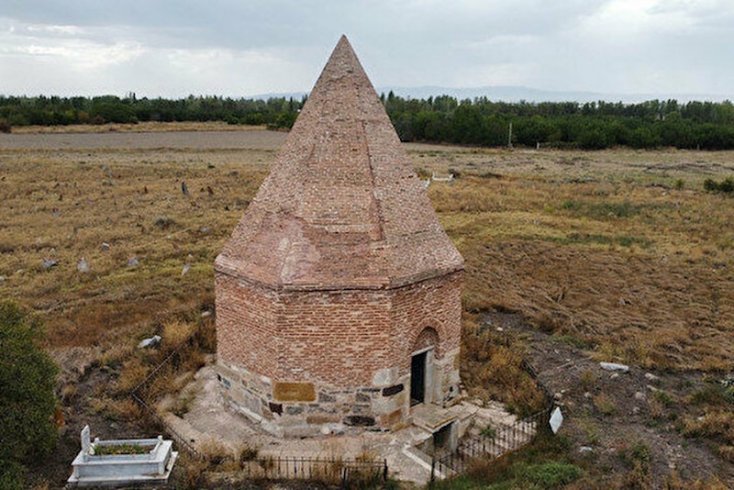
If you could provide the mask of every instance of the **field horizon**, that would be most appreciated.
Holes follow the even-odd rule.
[[[617,149],[594,151],[517,148],[513,150],[437,144],[404,143],[418,176],[455,174],[453,183],[433,182],[427,191],[445,229],[467,261],[463,299],[466,335],[483,331],[487,312],[517,315],[552,342],[574,346],[585,360],[621,362],[671,379],[665,400],[644,412],[655,431],[683,434],[712,453],[722,468],[711,478],[732,478],[733,416],[724,398],[694,398],[702,386],[715,386],[734,365],[734,202],[727,194],[706,191],[704,181],[734,176],[734,151],[656,150]],[[48,349],[62,368],[59,386],[65,418],[74,428],[82,416],[126,420],[119,409],[123,395],[146,372],[135,347],[141,339],[164,330],[164,326],[213,306],[213,260],[258,189],[287,133],[218,123],[147,123],[133,126],[92,127],[94,133],[67,126],[63,131],[26,128],[14,134],[0,134],[0,195],[4,209],[0,227],[0,294],[34,311],[46,324]],[[520,343],[511,355],[488,338],[489,344],[466,343],[465,385],[473,397],[496,398],[522,408],[524,394],[509,388],[516,378],[498,379],[511,368],[502,364],[533,345]],[[607,414],[608,403],[585,401],[581,390],[573,416],[587,425],[625,416],[621,404]],[[110,371],[112,390],[91,383],[101,366]],[[494,365],[476,359],[477,349],[500,349]],[[654,448],[657,479],[665,467],[665,448]],[[76,385],[85,387],[96,402],[82,402]],[[666,420],[664,412],[679,404],[675,420]],[[480,385],[492,381],[499,387],[489,392]],[[592,444],[583,433],[573,444]],[[689,472],[685,481],[700,479]]]

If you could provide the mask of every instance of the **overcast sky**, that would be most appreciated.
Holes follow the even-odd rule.
[[[686,93],[731,95],[734,91],[734,0],[413,0],[335,1],[281,0],[0,0],[0,94],[120,94],[133,91],[142,96],[181,96],[199,94],[242,96],[263,93],[309,91],[341,33],[347,34],[375,86],[432,86],[463,87],[515,85],[548,90],[663,94]]]

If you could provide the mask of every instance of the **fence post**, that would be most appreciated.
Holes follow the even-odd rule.
[[[435,455],[432,455],[431,468],[430,482],[434,482],[435,478],[435,466],[436,464]]]
[[[385,483],[388,479],[388,469],[387,460],[385,459],[383,459],[383,480]]]

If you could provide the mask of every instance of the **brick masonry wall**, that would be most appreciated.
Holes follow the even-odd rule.
[[[434,344],[433,379],[434,391],[430,398],[436,403],[445,403],[458,394],[458,359],[461,330],[461,271],[396,289],[305,292],[275,291],[218,272],[216,289],[218,356],[225,394],[234,405],[265,423],[272,432],[290,435],[310,435],[326,424],[342,423],[390,428],[408,420],[411,353]]]

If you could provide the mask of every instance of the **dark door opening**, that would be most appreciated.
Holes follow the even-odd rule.
[[[453,424],[448,424],[437,431],[433,433],[434,454],[438,455],[447,453],[451,451],[451,439],[453,427]]]
[[[425,382],[426,378],[425,374],[426,366],[427,352],[423,352],[412,357],[411,364],[411,389],[410,394],[411,402],[411,406],[423,403],[425,399]]]

